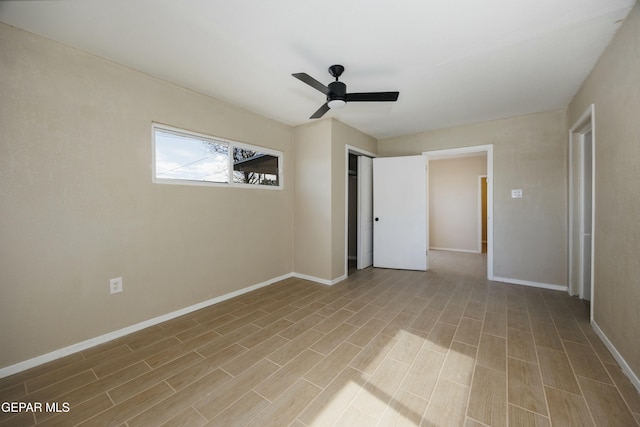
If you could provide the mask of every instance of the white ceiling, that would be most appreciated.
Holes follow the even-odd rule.
[[[325,102],[324,95],[291,76],[294,72],[305,72],[327,85],[332,79],[326,69],[333,64],[343,64],[346,69],[340,80],[347,84],[348,92],[401,91],[397,103],[351,103],[341,110],[328,112],[324,117],[334,117],[374,137],[381,138],[537,112],[567,106],[636,0],[322,0],[107,0],[73,1],[0,1],[0,21],[24,29],[230,103],[290,125],[306,123],[313,112]]]

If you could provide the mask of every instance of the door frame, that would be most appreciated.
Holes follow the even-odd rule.
[[[488,177],[485,173],[481,175],[478,175],[478,253],[482,253],[482,193],[482,180],[483,178],[487,179],[487,210],[488,208]],[[487,241],[488,239],[488,224],[487,226]]]
[[[594,307],[595,302],[594,293],[595,286],[594,273],[595,249],[595,217],[596,213],[595,204],[596,160],[595,153],[596,139],[595,116],[595,105],[591,104],[569,130],[568,156],[569,162],[568,175],[568,233],[567,237],[568,247],[568,290],[570,295],[583,295],[583,289],[574,289],[573,284],[573,257],[575,249],[573,243],[573,233],[575,226],[573,218],[573,202],[575,197],[579,197],[579,191],[573,177],[574,168],[578,168],[582,181],[584,173],[584,159],[583,152],[581,149],[579,165],[575,165],[572,153],[576,144],[584,144],[584,135],[590,131],[591,135],[591,245],[590,256],[591,260],[590,289],[590,320],[593,321]],[[584,268],[582,255],[579,260],[578,275]],[[580,287],[584,286],[581,280]],[[582,217],[582,208],[580,213]]]
[[[360,156],[366,156],[372,158],[378,157],[378,155],[357,147],[346,144],[345,149],[345,234],[345,253],[344,268],[345,274],[348,274],[348,257],[349,221],[349,154],[351,153]],[[359,217],[358,219],[358,223],[357,227],[359,227]]]
[[[430,159],[435,159],[463,157],[473,153],[486,153],[487,159],[487,252],[487,280],[493,280],[493,272],[494,268],[493,258],[494,247],[493,236],[493,195],[494,190],[493,167],[493,144],[444,149],[422,152],[427,158],[427,164]],[[430,168],[427,168],[427,179],[429,178]]]

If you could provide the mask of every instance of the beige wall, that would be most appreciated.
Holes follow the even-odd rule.
[[[640,6],[636,4],[569,106],[568,121],[571,127],[591,104],[595,104],[595,145],[596,149],[595,204],[596,211],[594,236],[595,252],[594,275],[594,320],[633,370],[636,376],[640,376],[640,264],[638,260],[640,249],[640,80]]]
[[[293,271],[293,129],[207,97],[0,23],[0,255],[0,368],[283,275]],[[152,121],[284,151],[284,191],[165,185],[151,183],[151,125]],[[108,291],[109,278],[123,276],[125,292],[111,296]]]
[[[479,176],[486,175],[487,167],[487,156],[464,157],[449,159],[429,160],[429,243],[431,248],[435,248],[465,251],[480,252],[479,242],[480,214]]]
[[[332,246],[331,237],[331,203],[332,199],[331,190],[331,120],[326,120],[312,122],[295,128],[295,157],[294,164],[296,179],[295,187],[294,240],[294,272],[325,280],[331,280],[331,250]]]
[[[523,281],[563,286],[567,286],[567,225],[566,190],[567,186],[566,121],[566,110],[560,109],[541,113],[382,140],[378,141],[378,154],[382,156],[393,156],[418,154],[424,151],[493,144],[494,173],[494,276]],[[522,189],[524,197],[520,199],[510,199],[510,189]]]
[[[346,274],[345,230],[346,165],[346,146],[350,145],[375,154],[376,140],[334,119],[327,119],[297,127],[295,133],[296,188],[295,193],[295,272],[331,282]]]

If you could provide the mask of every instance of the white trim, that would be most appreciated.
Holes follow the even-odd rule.
[[[494,265],[493,248],[493,189],[494,185],[493,174],[493,144],[481,145],[438,150],[422,152],[428,159],[438,159],[456,157],[462,157],[470,155],[470,153],[477,153],[486,152],[487,160],[487,251],[487,276],[488,280],[495,280],[493,276]]]
[[[525,286],[534,287],[551,290],[562,291],[567,291],[567,286],[563,285],[550,284],[539,282],[528,281],[524,280],[509,278],[498,277],[494,276],[492,280],[494,281],[513,284]]]
[[[591,272],[590,319],[593,323],[594,317],[595,293],[595,273],[594,269],[595,263],[595,221],[596,211],[595,206],[596,162],[595,149],[596,141],[595,104],[591,104],[569,130],[568,161],[569,165],[568,170],[568,232],[567,236],[568,250],[567,276],[568,280],[568,293],[571,295],[582,294],[582,289],[572,289],[573,279],[572,268],[574,248],[572,238],[574,224],[573,223],[573,198],[576,191],[573,179],[573,169],[574,169],[572,152],[576,137],[583,138],[583,134],[590,130],[591,132],[591,148],[592,152],[591,165],[592,169],[591,184],[592,197],[591,230]],[[580,167],[584,167],[581,163]]]
[[[591,320],[591,324],[594,330],[599,337],[607,348],[611,353],[620,366],[624,374],[628,377],[635,388],[640,394],[640,379],[633,371],[626,361],[611,342],[595,321],[596,320]]]
[[[462,249],[454,248],[432,247],[428,248],[431,250],[435,250],[446,251],[455,252],[472,253],[477,254],[481,253],[481,251],[475,250]]]
[[[477,252],[482,254],[482,246],[483,242],[482,237],[482,179],[487,177],[486,173],[482,175],[478,175],[478,248]]]
[[[0,379],[34,367],[107,342],[158,324],[221,302],[280,281],[292,277],[298,277],[293,273],[289,273],[248,287],[172,312],[111,332],[53,351],[19,363],[2,368],[0,368]]]
[[[292,277],[312,281],[321,284],[331,286],[336,284],[346,279],[347,275],[346,273],[333,280],[319,278],[317,277],[299,273],[292,273]]]

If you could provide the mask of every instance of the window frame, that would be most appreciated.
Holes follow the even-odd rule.
[[[281,151],[227,139],[204,134],[154,122],[152,126],[152,182],[156,184],[182,185],[195,186],[249,188],[253,189],[280,190],[284,190],[284,153]],[[228,162],[228,169],[227,182],[200,181],[183,179],[161,178],[157,178],[156,147],[156,131],[160,131],[186,137],[191,137],[207,141],[213,143],[226,145],[228,152],[227,160]],[[278,161],[278,185],[266,185],[234,182],[234,148],[255,151],[259,153],[277,157]]]

